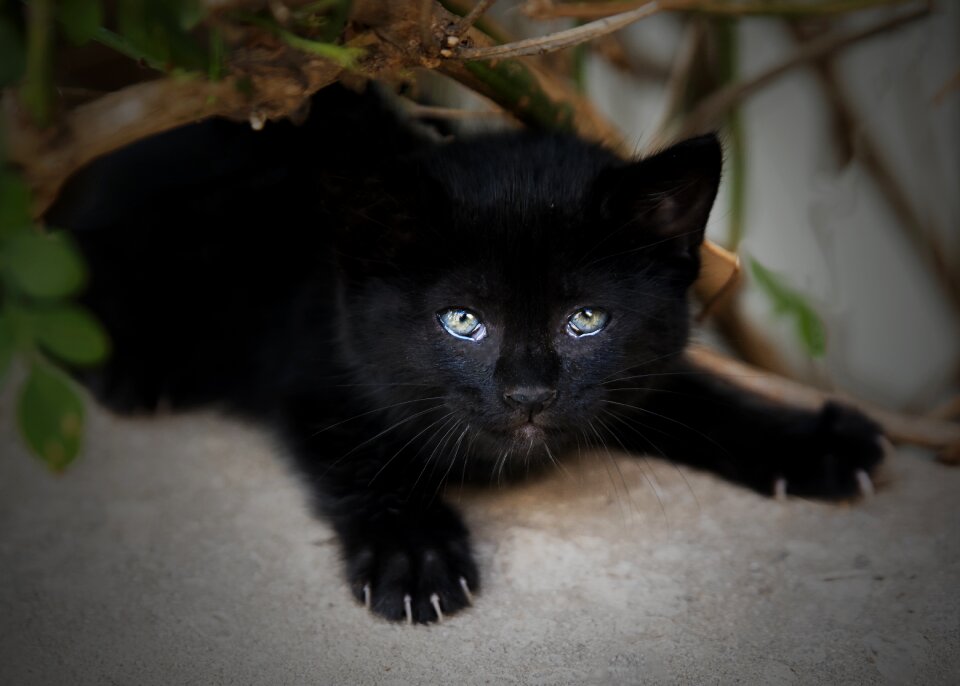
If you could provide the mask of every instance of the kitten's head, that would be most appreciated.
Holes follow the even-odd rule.
[[[354,216],[341,244],[344,348],[380,404],[437,395],[440,400],[403,407],[402,416],[424,413],[396,431],[422,432],[426,454],[453,450],[495,460],[550,454],[590,438],[591,425],[602,424],[611,406],[610,384],[636,372],[651,373],[683,349],[688,335],[687,289],[697,277],[703,230],[720,181],[721,149],[714,135],[693,139],[642,161],[626,163],[601,148],[569,137],[520,134],[453,143],[407,163],[391,181],[375,183],[370,202]]]

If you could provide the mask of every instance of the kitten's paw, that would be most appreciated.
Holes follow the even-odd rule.
[[[878,425],[856,409],[834,402],[827,402],[819,414],[814,433],[806,440],[801,439],[787,451],[771,484],[775,497],[784,497],[788,494],[834,499],[873,495],[874,488],[871,474],[883,459],[889,444]]]
[[[399,527],[391,526],[375,533],[367,532],[362,540],[348,547],[345,553],[348,577],[354,596],[373,612],[390,620],[411,623],[428,623],[437,622],[471,604],[474,592],[478,589],[478,572],[471,553],[466,529],[451,511],[439,521],[406,521]]]

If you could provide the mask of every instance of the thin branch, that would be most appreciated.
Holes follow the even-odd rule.
[[[42,216],[55,200],[63,184],[71,175],[96,158],[136,141],[179,126],[213,116],[262,121],[266,118],[282,118],[299,110],[309,95],[338,78],[344,69],[335,62],[297,53],[301,68],[296,72],[266,69],[252,65],[250,71],[216,82],[198,78],[170,77],[134,84],[68,110],[50,131],[42,131],[31,125],[12,93],[6,93],[0,102],[3,127],[8,133],[8,159],[20,167],[33,192],[35,217]]]
[[[794,55],[781,63],[747,80],[732,84],[719,90],[701,102],[695,110],[685,117],[679,129],[671,136],[671,140],[681,140],[717,126],[728,113],[745,99],[792,69],[825,57],[866,39],[891,31],[909,23],[929,15],[929,8],[923,5],[902,14],[888,18],[873,25],[852,31],[823,36],[803,44]],[[656,144],[663,145],[667,141],[659,140]]]
[[[691,4],[691,0],[650,0],[635,9],[566,30],[543,36],[490,47],[461,48],[454,53],[456,57],[466,60],[485,60],[534,55],[540,55],[570,47],[616,31],[638,21],[668,9],[679,9]]]
[[[707,36],[704,21],[692,21],[687,24],[680,47],[675,54],[670,75],[665,87],[665,103],[658,124],[653,128],[654,134],[651,138],[651,143],[647,145],[647,151],[652,152],[666,147],[666,142],[671,139],[668,135],[671,125],[686,112],[690,99],[688,94],[691,89],[691,84],[700,82],[704,76],[708,76],[711,70],[704,68],[704,55]]]
[[[827,61],[815,64],[817,74],[832,106],[847,130],[855,132],[855,155],[872,178],[889,204],[905,236],[930,268],[955,310],[960,311],[960,274],[955,260],[951,260],[949,251],[944,248],[940,239],[940,232],[917,212],[880,146],[863,123],[864,119],[847,90],[843,88],[832,64]],[[794,28],[795,34],[799,37],[798,29]]]
[[[931,99],[932,103],[936,106],[940,106],[951,93],[960,90],[960,71],[957,71],[940,87]]]
[[[694,0],[683,7],[663,8],[723,16],[805,16],[838,14],[912,1],[908,0],[827,0],[819,3],[799,2],[730,2],[726,0]],[[551,0],[528,0],[523,10],[527,16],[537,19],[571,18],[584,20],[601,18],[630,11],[645,3],[637,1],[629,2],[600,2],[556,3]]]
[[[405,111],[413,118],[431,118],[453,120],[486,119],[508,119],[511,115],[500,109],[473,110],[436,106],[429,106],[409,101],[404,107]]]
[[[457,24],[452,34],[454,38],[461,38],[474,24],[497,0],[479,0],[474,6]]]
[[[953,397],[930,412],[928,416],[935,419],[951,421],[960,421],[960,397]]]
[[[639,79],[661,82],[667,79],[670,74],[670,67],[666,63],[658,61],[646,54],[630,52],[624,44],[618,33],[600,37],[590,46],[596,54],[605,60],[612,66]]]
[[[809,409],[819,408],[826,400],[838,400],[859,409],[881,425],[886,435],[893,441],[911,444],[942,451],[946,459],[960,451],[960,424],[924,417],[906,415],[872,405],[843,394],[821,391],[797,382],[764,372],[705,348],[697,346],[689,349],[687,353],[688,359],[698,367],[724,378],[730,382],[764,397],[793,407]]]
[[[781,16],[785,14],[837,13],[909,0],[849,0],[815,5],[805,4],[773,6],[769,3],[758,3],[754,5],[707,2],[703,0],[649,0],[627,11],[610,15],[580,26],[539,37],[531,38],[491,47],[468,47],[457,50],[454,54],[458,58],[468,60],[480,60],[545,54],[574,46],[617,31],[631,24],[664,11],[696,11],[718,15],[735,16],[766,14]]]
[[[440,48],[433,45],[434,39],[432,27],[433,11],[433,0],[419,0],[419,14],[418,21],[420,36],[421,47],[427,54],[431,54]]]

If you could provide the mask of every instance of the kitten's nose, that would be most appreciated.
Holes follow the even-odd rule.
[[[510,406],[518,409],[522,409],[532,415],[539,413],[551,405],[557,396],[557,391],[551,388],[534,386],[521,386],[509,389],[503,393],[503,400]]]

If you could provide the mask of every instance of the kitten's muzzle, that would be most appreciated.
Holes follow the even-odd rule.
[[[522,411],[531,418],[552,405],[558,393],[555,389],[538,386],[521,386],[508,389],[503,393],[503,400],[508,406]]]

